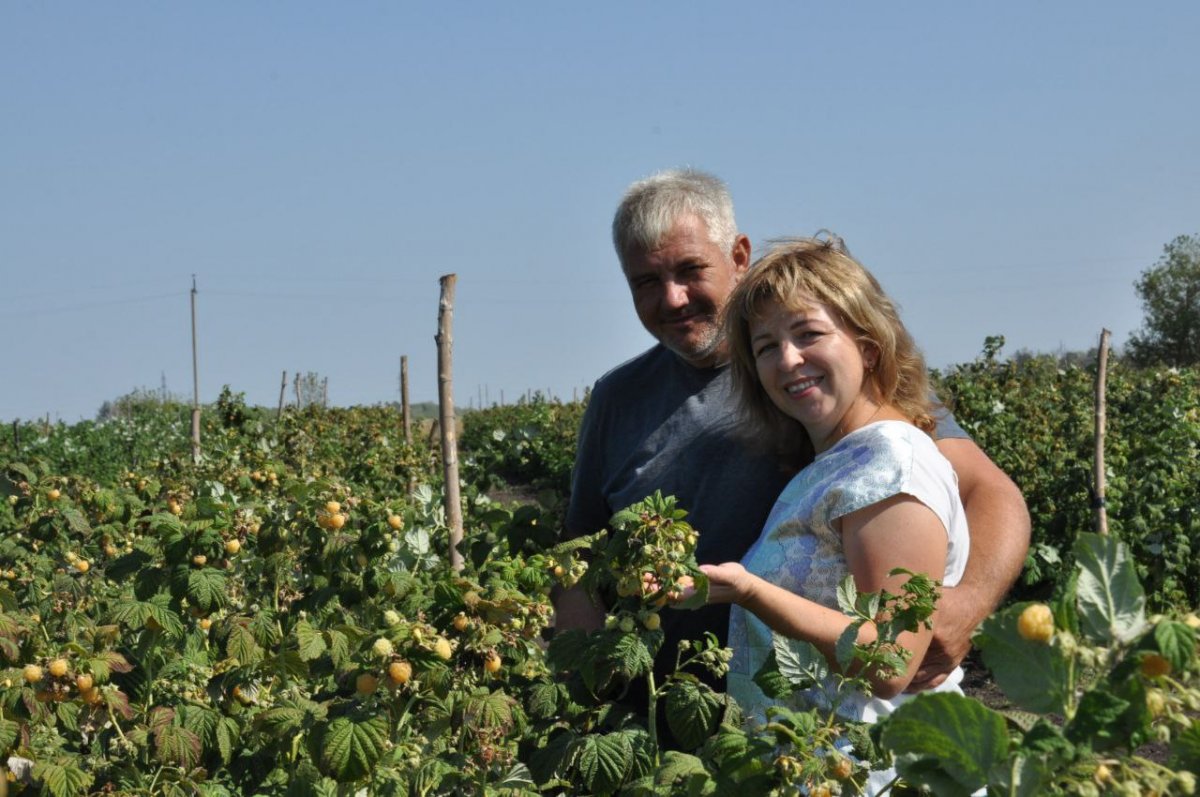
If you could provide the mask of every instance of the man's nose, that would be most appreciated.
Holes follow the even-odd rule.
[[[666,306],[673,309],[678,309],[686,306],[689,301],[688,294],[686,286],[681,283],[672,280],[665,283],[663,301]]]

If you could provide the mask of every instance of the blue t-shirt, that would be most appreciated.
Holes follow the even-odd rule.
[[[927,574],[948,586],[956,585],[964,572],[969,548],[967,524],[954,471],[928,435],[905,421],[880,421],[853,430],[796,475],[779,496],[760,535],[741,562],[749,572],[820,605],[837,609],[837,589],[849,573],[838,519],[900,494],[911,495],[931,510],[946,531],[949,542],[944,572]],[[729,643],[735,655],[730,663],[729,690],[752,721],[764,722],[765,709],[777,701],[766,696],[752,680],[773,649],[773,632],[762,620],[739,606],[732,607]],[[872,721],[890,712],[909,695],[890,700],[855,694],[839,707],[851,719]],[[809,704],[828,705],[823,691],[836,688],[836,681],[793,694],[787,703],[801,708]],[[954,691],[962,676],[958,669],[936,691]],[[905,528],[890,530],[889,540],[903,547]]]

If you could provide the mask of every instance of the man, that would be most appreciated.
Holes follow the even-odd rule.
[[[590,533],[604,527],[612,513],[658,490],[676,496],[700,534],[696,557],[702,564],[738,561],[757,537],[778,493],[790,478],[773,457],[740,435],[727,365],[728,355],[720,324],[721,309],[751,261],[750,239],[737,231],[731,199],[721,180],[700,171],[666,171],[630,186],[613,220],[613,240],[641,323],[659,344],[602,377],[596,384],[580,432],[571,499],[565,523],[570,534]],[[955,468],[970,527],[971,551],[966,573],[957,587],[945,590],[935,617],[934,641],[911,688],[920,689],[939,684],[969,651],[972,630],[994,609],[1022,568],[1029,539],[1029,518],[1019,491],[948,415],[939,425],[937,447]],[[695,611],[663,611],[666,657],[673,661],[676,642],[712,631],[725,643],[729,607],[714,604]],[[596,628],[604,615],[580,590],[557,595],[558,628]]]

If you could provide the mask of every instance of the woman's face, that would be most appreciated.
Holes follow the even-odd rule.
[[[749,324],[751,345],[760,384],[773,404],[784,413],[804,426],[817,452],[825,450],[847,433],[868,422],[879,408],[865,391],[868,362],[863,347],[838,314],[825,305],[808,299],[801,299],[794,310],[773,302],[760,308],[759,317]]]

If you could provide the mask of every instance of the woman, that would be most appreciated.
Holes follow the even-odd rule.
[[[772,632],[813,643],[836,669],[836,642],[851,620],[837,608],[836,589],[847,574],[852,574],[859,592],[899,591],[907,575],[888,575],[895,567],[926,574],[951,587],[961,577],[967,558],[967,528],[954,473],[929,436],[934,427],[925,364],[892,304],[875,279],[842,249],[839,241],[807,239],[782,243],[762,258],[739,284],[728,303],[725,322],[732,358],[733,380],[751,425],[763,439],[775,441],[790,460],[809,462],[781,493],[759,538],[741,562],[702,566],[710,582],[710,601],[732,602],[729,644],[734,650],[728,689],[751,718],[761,720],[772,701],[751,680],[772,650]],[[838,710],[856,719],[871,721],[893,710],[918,667],[932,634],[927,629],[902,635],[898,641],[910,654],[906,671],[889,675],[867,671],[873,694],[849,698]],[[874,640],[875,628],[869,622],[859,630],[859,644]],[[821,703],[820,692],[811,690],[796,701]],[[956,689],[962,673],[957,671],[939,690]]]

